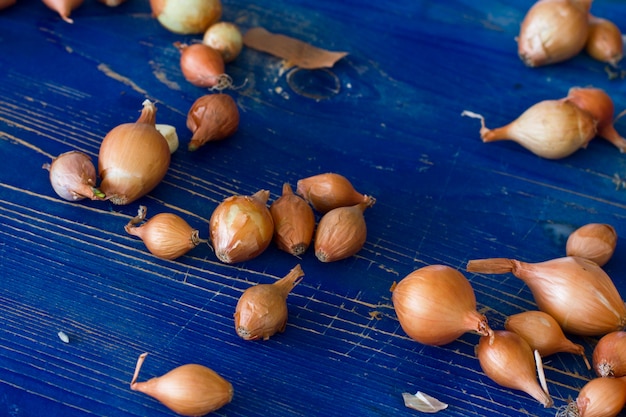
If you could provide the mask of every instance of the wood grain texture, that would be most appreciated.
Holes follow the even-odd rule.
[[[224,18],[246,29],[258,26],[331,50],[349,51],[327,74],[294,73],[268,54],[248,49],[226,68],[238,88],[228,91],[240,106],[241,124],[236,136],[189,153],[185,148],[191,136],[185,125],[186,113],[196,98],[208,91],[188,85],[180,72],[175,42],[198,40],[168,32],[152,17],[147,0],[132,0],[114,9],[91,0],[72,13],[74,24],[65,23],[40,2],[21,1],[0,14],[0,323],[0,416],[167,416],[173,414],[155,400],[128,388],[138,354],[150,352],[139,377],[142,381],[190,361],[211,367],[234,385],[234,401],[213,414],[223,416],[395,416],[418,415],[404,407],[401,393],[423,391],[449,404],[446,416],[554,416],[526,394],[497,386],[482,373],[473,352],[479,337],[470,333],[443,347],[426,347],[409,339],[400,327],[391,304],[390,286],[418,267],[442,263],[462,270],[469,258],[508,257],[533,262],[564,256],[566,235],[587,222],[611,223],[620,235],[616,255],[605,267],[624,297],[626,293],[625,220],[626,159],[610,143],[597,139],[571,157],[554,162],[538,158],[512,142],[480,143],[478,121],[460,116],[463,109],[482,113],[491,127],[508,123],[536,101],[564,97],[570,87],[592,85],[607,90],[619,112],[626,107],[624,79],[609,80],[604,66],[583,54],[563,64],[534,69],[525,68],[516,54],[515,36],[531,1],[413,1],[372,3],[364,1],[224,1]],[[224,197],[269,189],[271,202],[280,195],[282,184],[324,172],[338,172],[349,178],[359,191],[375,196],[378,203],[366,212],[368,240],[356,257],[322,265],[310,250],[299,260],[272,246],[258,258],[237,265],[222,265],[204,243],[176,261],[163,261],[149,254],[141,241],[124,233],[123,227],[143,203],[149,215],[171,211],[185,218],[206,240],[211,212]],[[145,98],[157,101],[157,122],[175,125],[182,143],[163,182],[149,195],[126,207],[102,202],[65,202],[54,194],[42,165],[66,150],[82,150],[96,161],[101,140],[115,125],[136,120]],[[286,331],[265,342],[244,342],[234,332],[233,314],[238,297],[250,284],[275,282],[298,262],[306,276],[288,297],[289,317]],[[480,308],[494,328],[502,328],[506,316],[536,307],[527,286],[511,275],[468,275]],[[566,404],[592,376],[579,356],[560,354],[545,359],[547,382],[557,407]],[[626,4],[617,0],[595,1],[591,11],[602,17],[626,16]],[[318,101],[297,93],[293,87],[331,95]],[[584,346],[589,358],[597,338],[572,338]],[[626,121],[620,119],[615,127],[626,135]],[[59,340],[58,331],[68,334],[69,344]]]

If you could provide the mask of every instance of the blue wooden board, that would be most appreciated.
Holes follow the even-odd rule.
[[[331,69],[341,88],[327,99],[315,100],[297,93],[293,83],[307,91],[327,93],[333,85],[325,74],[292,74],[291,85],[277,58],[249,49],[226,68],[239,88],[229,91],[242,111],[239,131],[231,138],[190,153],[185,148],[191,136],[185,125],[187,109],[206,91],[188,84],[180,72],[175,41],[190,42],[199,38],[168,33],[151,15],[148,0],[133,0],[115,9],[90,0],[72,13],[75,23],[67,24],[38,1],[18,0],[18,4],[0,13],[0,326],[0,416],[167,416],[173,414],[155,400],[128,388],[138,354],[150,351],[139,378],[148,379],[185,363],[204,363],[233,383],[235,399],[214,414],[224,416],[419,416],[403,404],[401,393],[423,391],[449,404],[445,416],[554,416],[524,393],[497,386],[482,373],[473,352],[479,336],[469,333],[447,346],[431,347],[414,342],[401,329],[391,304],[390,286],[415,269],[430,264],[446,264],[462,271],[470,258],[507,257],[536,262],[563,256],[566,236],[575,228],[590,222],[611,223],[623,237],[626,201],[624,156],[605,140],[593,140],[588,147],[559,162],[542,159],[511,142],[481,143],[476,120],[460,116],[463,109],[482,113],[491,127],[506,124],[538,100],[562,98],[573,85],[605,88],[620,111],[626,108],[625,80],[608,78],[604,65],[583,54],[561,64],[531,70],[517,58],[515,36],[531,1],[414,1],[386,2],[310,0],[281,1],[224,1],[224,20],[236,22],[244,30],[258,25],[321,47],[350,53]],[[366,212],[368,240],[356,257],[324,265],[309,251],[299,260],[271,246],[259,258],[231,266],[219,262],[206,244],[173,262],[153,257],[141,242],[122,229],[141,203],[148,207],[148,217],[160,212],[176,212],[208,238],[208,220],[215,206],[226,197],[269,189],[272,202],[280,193],[283,184],[323,172],[338,172],[350,179],[359,191],[377,197],[377,204]],[[126,207],[105,202],[65,202],[54,194],[42,165],[59,154],[76,148],[96,158],[102,137],[114,126],[135,120],[145,98],[157,101],[157,122],[175,125],[182,144],[164,181],[149,195]],[[273,282],[300,262],[306,275],[289,297],[289,321],[285,332],[263,342],[245,342],[234,333],[233,312],[240,294],[252,284]],[[507,315],[536,308],[525,283],[508,274],[497,276],[466,274],[492,327],[501,329]],[[565,405],[592,376],[579,357],[561,353],[546,359],[546,376],[556,407]],[[623,296],[626,292],[626,244],[620,236],[615,256],[605,267]],[[618,0],[596,0],[593,14],[611,18],[625,31],[626,3]],[[589,358],[598,338],[571,338],[585,346]],[[56,336],[60,330],[71,337],[68,345]],[[626,135],[626,119],[615,124]]]

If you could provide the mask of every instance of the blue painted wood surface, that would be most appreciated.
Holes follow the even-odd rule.
[[[399,2],[335,1],[224,1],[224,20],[236,22],[244,30],[257,25],[325,48],[350,53],[331,70],[340,82],[340,91],[328,99],[314,100],[296,93],[274,57],[248,49],[226,69],[240,88],[230,91],[241,109],[241,126],[236,136],[189,153],[185,116],[192,102],[207,91],[189,85],[181,75],[174,43],[198,38],[170,33],[151,17],[148,1],[133,0],[115,9],[90,0],[72,13],[75,24],[66,24],[40,2],[24,0],[0,13],[0,290],[0,416],[167,416],[173,414],[155,400],[128,388],[138,354],[150,351],[139,378],[147,379],[189,362],[206,364],[234,384],[234,400],[214,414],[225,416],[418,416],[403,405],[401,393],[423,391],[449,404],[446,416],[552,416],[555,409],[545,409],[526,394],[497,386],[482,373],[473,352],[479,336],[468,334],[444,347],[429,347],[410,340],[400,327],[390,302],[390,286],[415,269],[430,264],[445,264],[462,270],[469,258],[508,257],[535,262],[563,256],[566,236],[575,228],[590,222],[610,223],[624,236],[626,159],[610,143],[598,139],[566,160],[545,161],[511,142],[481,143],[478,121],[460,116],[464,109],[484,114],[490,127],[506,124],[535,102],[564,97],[570,87],[591,85],[607,90],[619,111],[626,108],[624,79],[609,80],[604,65],[582,54],[560,65],[529,69],[517,58],[515,36],[531,1],[405,1]],[[176,261],[163,261],[149,254],[140,240],[125,234],[123,227],[143,203],[149,214],[176,212],[208,238],[207,222],[215,206],[226,197],[268,189],[275,200],[284,183],[331,170],[347,176],[359,191],[376,196],[377,204],[365,213],[369,232],[364,248],[353,258],[330,264],[319,263],[311,250],[298,260],[272,246],[258,258],[236,265],[221,264],[205,244]],[[182,144],[164,181],[148,196],[126,207],[104,202],[65,202],[54,194],[42,165],[58,154],[77,148],[96,159],[100,141],[113,126],[135,120],[145,97],[157,101],[157,122],[176,125]],[[264,342],[244,342],[234,333],[233,312],[239,295],[252,284],[272,282],[285,274],[298,262],[307,274],[290,296],[287,331]],[[512,276],[467,275],[493,328],[502,328],[506,316],[536,307],[527,286]],[[561,353],[545,360],[548,384],[557,407],[567,403],[592,375],[579,357]],[[605,267],[623,296],[626,292],[625,241],[620,236],[615,257]],[[625,31],[626,3],[618,0],[596,0],[592,12],[611,18]],[[573,338],[591,354],[596,338]],[[56,336],[60,330],[71,337],[67,345]],[[300,74],[304,88],[319,88]],[[626,135],[626,119],[615,124]]]

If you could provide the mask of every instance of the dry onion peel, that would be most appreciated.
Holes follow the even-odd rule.
[[[402,394],[405,406],[412,409],[425,413],[435,413],[443,410],[447,408],[448,404],[444,403],[433,397],[418,390],[415,394],[411,394],[407,392],[403,393]]]
[[[319,48],[294,38],[280,34],[274,34],[261,27],[255,27],[247,31],[243,37],[243,42],[245,46],[276,56],[285,60],[288,67],[295,66],[305,69],[331,68],[339,60],[347,55],[347,52],[334,52]]]

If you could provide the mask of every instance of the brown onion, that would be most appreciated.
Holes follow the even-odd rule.
[[[187,119],[187,126],[191,131],[193,135],[188,146],[188,151],[194,151],[209,141],[221,140],[233,135],[237,131],[240,118],[238,108],[233,98],[226,94],[221,93],[217,94],[210,94],[202,96],[195,101],[188,112]]]
[[[526,311],[507,317],[505,324],[505,329],[514,332],[523,338],[529,345],[533,351],[537,350],[542,357],[549,356],[556,353],[563,352],[571,353],[582,356],[587,368],[592,369],[586,357],[583,346],[574,343],[566,338],[558,323],[553,317],[546,313],[541,311]]]
[[[79,151],[69,151],[58,156],[49,164],[44,164],[42,167],[49,170],[49,178],[54,191],[62,198],[69,201],[78,201],[86,198],[93,199],[104,198],[104,194],[99,191],[95,186],[96,182],[96,169],[88,155]]]
[[[529,287],[540,310],[553,316],[565,332],[585,336],[599,336],[626,327],[626,307],[612,280],[601,267],[594,262],[583,258],[570,256],[537,263],[528,263],[516,260],[503,258],[496,258],[468,261],[467,271],[490,274],[511,273],[522,280]]]
[[[543,388],[537,380],[536,369],[540,368],[535,362],[535,357],[531,348],[523,338],[515,333],[505,330],[495,330],[491,335],[481,337],[476,348],[476,352],[481,368],[488,377],[501,386],[525,392],[537,400],[545,407],[551,407],[553,402],[547,390]]]
[[[138,359],[134,375],[131,381],[130,388],[134,391],[139,391],[156,399],[173,411],[181,415],[190,417],[203,416],[220,408],[229,403],[232,399],[234,390],[231,384],[210,368],[199,364],[186,364],[173,369],[160,377],[156,377],[144,382],[136,382],[138,375],[147,353],[143,353]]]
[[[615,229],[609,224],[590,223],[580,227],[572,232],[568,237],[566,244],[566,254],[569,256],[579,256],[596,262],[599,266],[603,266],[610,260],[614,253],[617,242],[617,234]]]
[[[235,24],[228,22],[217,22],[209,27],[204,34],[203,39],[204,44],[220,52],[225,63],[232,62],[241,53],[243,46],[243,38],[239,29]]]
[[[16,4],[16,0],[0,0],[0,10],[2,10]]]
[[[601,377],[622,377],[626,376],[626,331],[616,331],[608,334],[602,337],[594,349],[592,359],[593,368],[597,375]]]
[[[587,39],[588,29],[588,21],[587,17],[591,4],[591,0],[539,0],[529,9],[523,20],[517,40],[519,57],[528,67],[536,67],[564,61],[578,54],[584,47]]]
[[[335,173],[324,173],[301,179],[297,183],[296,192],[312,205],[318,212],[325,213],[335,208],[355,205],[373,199],[356,191],[350,181],[342,175]]]
[[[229,197],[219,204],[212,214],[209,225],[211,242],[217,258],[223,262],[228,264],[246,261],[259,255],[268,247],[272,240],[274,228],[272,216],[266,204],[269,198],[269,190],[260,190],[251,196],[244,196],[238,195]]]
[[[586,383],[580,391],[575,401],[571,402],[557,411],[556,417],[617,417],[626,404],[626,381],[621,378],[595,378]]]
[[[65,21],[69,23],[73,23],[73,21],[70,17],[71,12],[83,4],[84,0],[42,0],[44,4],[52,10],[57,12],[61,18]]]
[[[586,52],[593,58],[599,61],[604,62],[616,67],[623,57],[623,51],[624,45],[622,35],[620,29],[610,20],[591,15],[589,15],[589,32],[585,46]]]
[[[238,301],[234,315],[236,332],[243,340],[255,340],[260,339],[267,340],[278,332],[284,332],[288,317],[288,309],[286,301],[288,295],[291,291],[300,281],[304,273],[300,265],[296,265],[286,276],[271,284],[257,284],[245,290]]]
[[[611,98],[602,89],[589,87],[585,88],[578,87],[574,87],[569,90],[566,100],[573,103],[581,109],[589,113],[597,123],[597,136],[609,141],[623,153],[626,152],[626,139],[621,136],[616,130],[614,126],[614,104]]]
[[[110,131],[102,141],[99,152],[98,169],[101,180],[100,189],[112,203],[121,205],[128,204],[147,194],[159,184],[166,174],[170,163],[170,151],[167,141],[155,126],[156,107],[147,99],[143,104],[143,109],[137,122],[121,124]]]
[[[221,18],[222,12],[222,5],[221,0],[150,0],[150,4],[153,14],[162,26],[172,32],[180,34],[198,34],[202,33],[210,26]]]
[[[423,344],[430,345],[445,345],[455,340],[466,332],[474,332],[484,336],[491,333],[486,317],[476,311],[476,301],[474,292],[468,280],[457,270],[445,265],[430,265],[415,270],[402,279],[392,290],[392,302],[402,328],[411,338]]]
[[[174,44],[181,51],[180,62],[180,67],[185,79],[193,85],[198,87],[209,88],[216,90],[222,90],[232,86],[232,80],[225,72],[225,67],[223,59],[220,53],[214,49],[201,43],[194,43],[190,45],[184,44],[178,42]]]
[[[145,218],[147,210],[145,206],[140,206],[137,216],[130,220],[125,227],[125,231],[129,234],[140,238],[152,254],[163,259],[173,260],[185,254],[189,251],[197,246],[201,241],[199,237],[199,231],[193,228],[183,219],[179,216],[172,213],[159,213],[146,221]],[[138,226],[136,225],[145,221],[146,222]]]
[[[274,239],[279,249],[296,256],[302,255],[308,248],[312,240],[315,226],[315,216],[311,207],[305,200],[294,194],[290,184],[284,183],[282,191],[282,195],[270,205],[270,211],[274,224]]]

